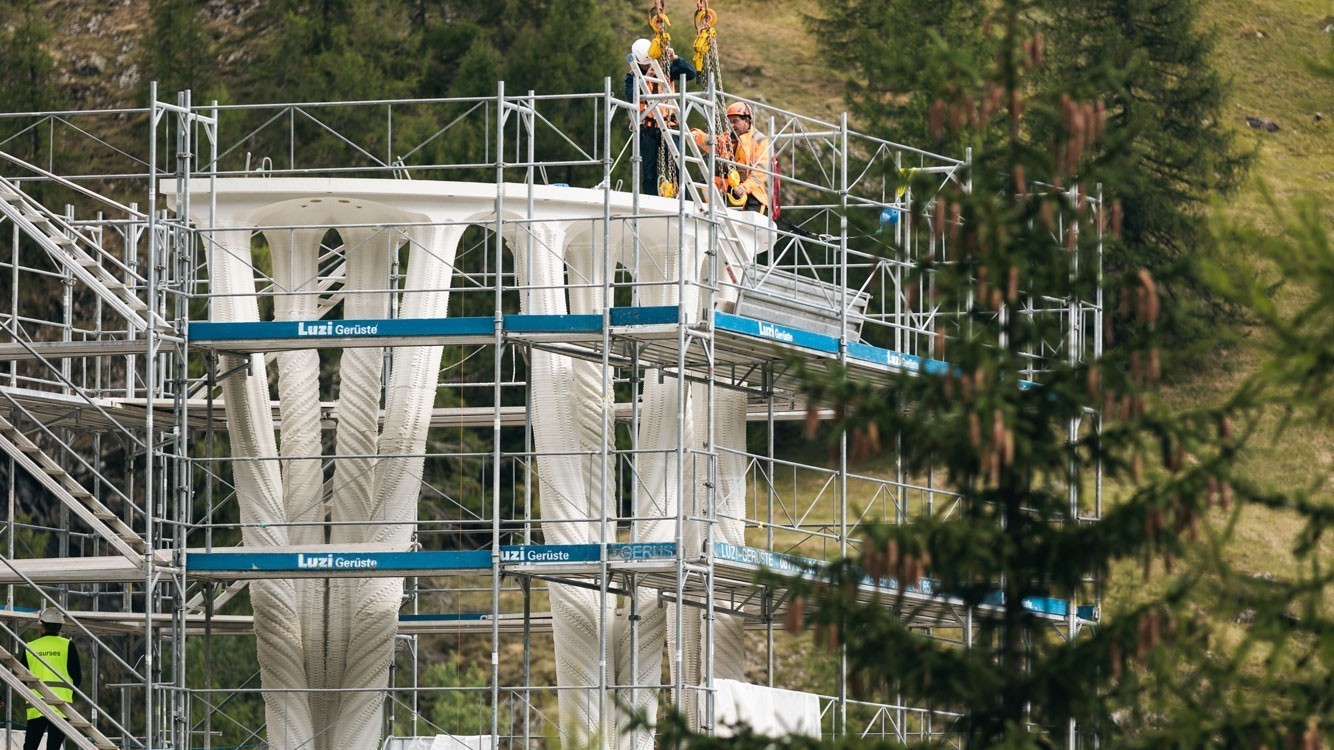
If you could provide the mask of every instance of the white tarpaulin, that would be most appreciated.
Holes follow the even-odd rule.
[[[729,737],[734,735],[733,728],[739,725],[749,725],[756,734],[771,737],[795,735],[819,738],[821,734],[819,695],[780,689],[717,678],[714,682],[714,736]],[[704,702],[708,693],[700,691],[700,715],[704,716]]]
[[[493,750],[492,735],[457,735],[441,734],[433,736],[411,737],[388,737],[384,743],[383,750]]]

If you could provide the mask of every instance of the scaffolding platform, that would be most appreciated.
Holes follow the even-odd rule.
[[[181,420],[193,431],[202,432],[208,429],[226,430],[225,399],[187,399],[183,402],[185,417],[180,417],[175,411],[182,405],[172,400],[62,394],[0,385],[0,399],[10,399],[28,413],[48,426],[63,425],[90,432],[122,430],[126,428],[144,428],[150,409],[158,423]],[[523,427],[529,418],[529,410],[522,406],[482,407],[433,407],[430,417],[432,428],[487,428],[492,426],[498,413],[502,427]],[[753,402],[748,406],[747,419],[752,422],[774,422],[800,421],[807,417],[807,408],[769,408],[764,402]],[[340,418],[337,401],[322,401],[319,408],[322,429],[334,430]],[[630,423],[633,418],[633,406],[626,401],[615,405],[615,419],[620,423]],[[271,408],[275,430],[282,425],[279,401],[272,401]],[[816,411],[821,419],[832,419],[834,410],[822,406]]]
[[[189,346],[206,350],[243,353],[304,349],[428,345],[490,345],[497,339],[524,344],[560,344],[559,353],[600,361],[604,329],[618,363],[636,357],[645,365],[671,366],[678,362],[681,352],[679,344],[680,308],[673,306],[612,308],[608,315],[504,315],[499,332],[492,317],[447,318],[436,320],[387,319],[375,320],[266,321],[243,323],[192,323],[188,335]],[[839,337],[717,311],[713,312],[713,361],[688,340],[684,359],[691,371],[706,372],[711,366],[750,369],[801,358],[811,361],[846,362],[851,375],[882,383],[894,373],[943,374],[951,370],[948,362],[899,352],[860,342],[843,342]]]
[[[458,613],[403,613],[398,616],[399,632],[404,635],[485,635],[491,633],[495,623],[503,634],[524,633],[526,616],[521,612],[495,614],[483,612],[462,612]],[[149,628],[169,631],[177,626],[170,613],[95,611],[69,611],[70,616],[96,635],[127,635],[142,634]],[[249,636],[254,634],[253,617],[248,615],[194,613],[183,616],[184,632],[190,636]],[[19,629],[36,626],[39,610],[20,607],[8,608],[0,607],[0,619],[8,621]],[[528,632],[550,633],[552,629],[551,612],[531,612],[526,615]]]
[[[495,554],[488,550],[408,551],[365,548],[354,550],[335,546],[265,550],[240,548],[186,553],[186,570],[196,580],[224,581],[261,578],[299,578],[435,576],[490,574],[494,568],[505,575],[530,576],[548,581],[596,587],[605,569],[615,593],[628,593],[627,579],[632,575],[640,586],[667,592],[676,591],[676,543],[613,543],[562,545],[502,545]],[[721,610],[762,620],[775,617],[784,608],[790,593],[781,585],[759,585],[754,578],[761,572],[817,580],[825,562],[756,548],[714,542],[711,565],[714,600]],[[962,623],[968,609],[981,618],[999,617],[1004,609],[995,593],[974,604],[937,590],[938,584],[927,577],[906,586],[892,579],[865,579],[857,590],[860,600],[883,603],[917,626],[954,626]],[[1064,622],[1073,612],[1068,601],[1046,597],[1029,597],[1023,607],[1035,617]],[[683,587],[687,601],[702,607],[709,587],[698,575],[688,577]],[[1074,612],[1079,619],[1093,620],[1093,611],[1082,607]],[[705,559],[687,561],[696,573]]]
[[[51,585],[85,583],[133,583],[142,582],[147,574],[146,567],[119,556],[97,556],[32,559],[3,559],[0,565],[0,584],[23,585],[30,581],[38,585]],[[173,556],[169,551],[159,550],[155,557],[155,571],[162,575],[175,575],[182,570],[172,562]]]

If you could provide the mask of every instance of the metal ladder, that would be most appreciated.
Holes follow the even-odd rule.
[[[682,136],[679,140],[672,138],[659,103],[676,101],[678,94],[653,94],[648,87],[650,83],[665,84],[667,79],[655,59],[647,76],[633,71],[640,100],[646,102],[644,114],[655,119],[664,136],[662,141],[674,163],[682,164],[687,173],[678,175],[679,189],[685,190],[687,199],[698,215],[708,215],[711,200],[718,207],[713,214],[719,219],[719,243],[723,264],[722,273],[733,284],[739,284],[746,261],[743,244],[738,233],[738,222],[727,208],[725,198],[715,185],[709,170],[709,159],[691,137],[686,137],[686,112],[678,113],[677,117]],[[690,178],[688,173],[690,166],[705,176],[703,183]],[[680,148],[683,144],[686,151],[683,159]]]
[[[22,192],[15,183],[0,176],[0,212],[36,241],[58,265],[66,269],[127,321],[132,328],[141,332],[147,330],[150,314],[146,303],[137,297],[134,291],[112,273],[107,266],[118,267],[128,274],[130,270],[80,234],[64,219]],[[165,330],[163,323],[159,320],[157,326]]]
[[[0,646],[0,679],[10,686],[22,699],[35,708],[57,728],[65,734],[67,740],[83,750],[119,750],[118,746],[98,730],[91,722],[76,711],[71,703],[58,696],[29,670],[25,662]]]
[[[105,506],[96,496],[81,485],[38,446],[25,436],[20,429],[3,417],[0,417],[0,451],[9,455],[69,508],[97,534],[104,539],[118,552],[137,566],[142,565],[146,546],[144,540],[115,513]]]

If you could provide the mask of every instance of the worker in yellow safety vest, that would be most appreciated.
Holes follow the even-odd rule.
[[[770,203],[769,184],[772,169],[769,138],[753,128],[753,115],[750,105],[744,102],[735,102],[726,109],[726,117],[732,132],[728,135],[733,143],[734,160],[738,163],[739,183],[730,187],[732,202],[743,210],[757,211],[768,215]]]
[[[73,699],[73,688],[82,682],[82,672],[77,650],[72,641],[59,635],[64,622],[63,616],[57,608],[49,607],[42,610],[38,618],[42,631],[41,636],[27,643],[27,668],[59,698],[70,703]],[[45,734],[47,750],[61,750],[66,736],[42,715],[36,707],[28,709],[24,750],[36,750]],[[66,716],[62,711],[57,710],[60,716]]]

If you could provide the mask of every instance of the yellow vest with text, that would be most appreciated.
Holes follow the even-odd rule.
[[[52,635],[46,635],[29,642],[27,656],[28,669],[56,695],[66,701],[73,701],[73,692],[68,671],[68,662],[72,641],[68,638]],[[27,711],[27,719],[31,720],[41,717],[40,710],[30,707]],[[65,713],[57,711],[63,718]]]

